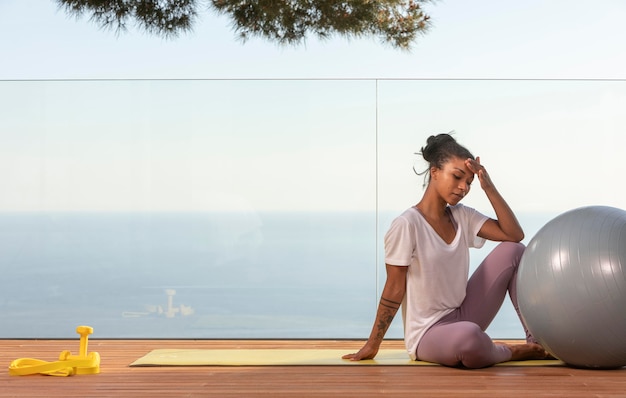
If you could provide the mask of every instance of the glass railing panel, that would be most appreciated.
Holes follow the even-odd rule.
[[[366,335],[371,327],[371,311],[376,300],[373,279],[376,272],[376,102],[374,81],[255,81],[159,81],[115,80],[109,81],[0,81],[1,177],[4,193],[0,199],[0,287],[0,337],[74,337],[77,324],[93,326],[97,337],[196,338],[261,338],[352,337]]]
[[[379,236],[383,236],[393,217],[421,199],[424,178],[413,173],[413,165],[420,172],[428,167],[417,154],[429,135],[455,130],[454,136],[482,160],[499,190],[515,211],[525,231],[524,244],[528,242],[543,225],[558,214],[577,207],[592,205],[605,205],[624,208],[624,187],[616,179],[626,171],[623,162],[623,149],[626,145],[626,81],[572,80],[379,80],[378,85],[378,163]],[[496,338],[519,338],[524,336],[508,299],[488,332]],[[493,211],[476,181],[463,203],[476,208],[491,216]],[[495,244],[489,242],[483,249],[470,251],[472,272]],[[379,276],[379,285],[384,284],[384,271]],[[382,252],[378,262],[384,263]]]
[[[426,168],[416,155],[429,134],[456,130],[456,137],[482,159],[498,187],[518,214],[528,241],[543,224],[560,212],[583,205],[602,204],[622,207],[620,186],[602,181],[623,171],[621,150],[625,145],[625,81],[513,80],[115,80],[107,81],[0,81],[0,179],[4,189],[0,201],[0,305],[5,321],[0,324],[0,337],[74,337],[77,324],[93,325],[99,337],[186,338],[367,338],[385,277],[382,237],[393,218],[421,197],[423,179],[412,172]],[[489,330],[493,338],[522,337],[508,300]],[[489,205],[476,184],[464,203],[490,214]],[[402,337],[401,316],[397,317],[386,337]],[[472,252],[472,271],[493,245]]]

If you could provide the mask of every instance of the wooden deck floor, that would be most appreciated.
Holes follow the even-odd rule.
[[[478,370],[466,370],[432,366],[276,366],[254,367],[128,367],[130,363],[154,349],[162,348],[345,348],[348,353],[362,346],[360,341],[293,341],[253,340],[249,341],[197,340],[90,340],[89,351],[98,351],[102,357],[101,374],[55,377],[38,375],[24,376],[9,376],[8,367],[13,359],[30,357],[49,361],[56,360],[62,350],[78,353],[78,340],[0,340],[0,362],[6,366],[0,377],[0,397],[117,397],[319,397],[425,396],[430,397],[503,397],[518,396],[541,397],[626,397],[626,369],[604,371],[577,369],[566,367],[495,367]],[[402,341],[388,341],[384,343],[387,348],[402,348]]]

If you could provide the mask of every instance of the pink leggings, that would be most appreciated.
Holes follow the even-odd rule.
[[[519,315],[516,292],[516,282],[517,268],[525,248],[522,243],[503,242],[496,247],[484,260],[473,274],[468,282],[466,296],[461,306],[429,328],[419,343],[416,354],[418,359],[448,366],[463,366],[469,368],[481,368],[509,360],[512,356],[510,349],[503,345],[495,345],[485,331],[498,312],[504,300],[507,290],[515,309]],[[521,321],[526,333],[526,341],[535,341]]]

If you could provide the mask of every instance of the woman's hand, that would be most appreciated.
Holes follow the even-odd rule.
[[[489,240],[498,241],[508,241],[519,242],[524,239],[524,233],[515,215],[507,203],[497,190],[485,168],[480,162],[480,158],[476,156],[476,160],[466,159],[465,164],[468,169],[478,176],[482,188],[491,203],[496,214],[496,219],[490,219],[485,222],[478,233],[479,236]]]
[[[348,354],[341,357],[344,359],[348,359],[352,361],[357,361],[362,360],[373,359],[376,355],[378,351],[378,347],[373,347],[367,342],[357,353]]]
[[[480,157],[476,157],[476,161],[470,158],[466,159],[465,163],[469,170],[475,174],[478,178],[482,189],[485,190],[495,187],[491,179],[484,166],[480,162]]]

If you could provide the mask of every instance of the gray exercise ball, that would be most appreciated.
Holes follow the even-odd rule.
[[[531,333],[547,351],[567,364],[576,367],[605,369],[626,367],[626,211],[608,206],[591,206],[571,210],[556,217],[539,230],[529,243],[519,265],[517,284],[518,303],[523,320]]]

